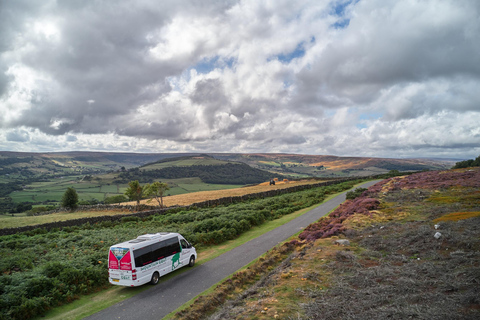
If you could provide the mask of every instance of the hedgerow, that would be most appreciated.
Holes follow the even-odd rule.
[[[164,215],[158,215],[144,219],[135,219],[125,218],[118,222],[110,222],[71,227],[48,231],[44,229],[37,229],[22,233],[0,237],[0,319],[27,319],[43,314],[53,307],[74,301],[80,295],[100,290],[108,285],[108,271],[107,266],[108,248],[113,244],[129,240],[146,233],[154,233],[162,231],[180,232],[191,242],[198,247],[221,243],[234,238],[255,226],[293,212],[322,202],[327,194],[351,188],[356,182],[352,181],[336,185],[240,203],[212,208],[185,210],[176,209]]]

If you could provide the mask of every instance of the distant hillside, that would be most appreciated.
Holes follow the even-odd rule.
[[[272,179],[274,176],[269,172],[251,167],[244,163],[236,163],[217,160],[211,157],[204,155],[205,156],[175,158],[162,160],[156,163],[146,165],[140,168],[134,168],[126,171],[119,174],[116,182],[124,183],[133,180],[138,180],[143,183],[161,179],[176,179],[198,177],[205,183],[220,184],[238,184],[240,185],[260,183]],[[283,179],[283,175],[275,175],[276,178]]]
[[[155,154],[139,153],[87,152],[29,153],[0,151],[0,212],[22,212],[23,205],[57,205],[66,187],[73,187],[79,192],[80,198],[86,201],[102,201],[108,197],[122,195],[129,181],[134,180],[149,182],[156,180],[169,180],[171,194],[178,194],[204,190],[212,190],[235,186],[239,184],[252,184],[267,181],[274,177],[281,179],[285,176],[298,178],[311,177],[330,178],[364,176],[386,173],[391,170],[405,171],[440,170],[450,168],[456,164],[454,160],[446,161],[435,159],[400,159],[344,157],[320,155],[276,154],[247,154],[225,153],[196,154],[190,153],[159,153]]]
[[[397,159],[383,158],[361,157],[343,157],[324,155],[307,155],[285,154],[212,154],[216,159],[238,161],[246,163],[253,167],[278,173],[302,176],[331,177],[360,176],[364,176],[385,173],[391,170],[406,171],[439,170],[449,169],[456,163],[452,160],[416,159]]]
[[[315,176],[320,177],[365,176],[373,174],[385,173],[391,170],[407,171],[438,170],[448,169],[455,165],[455,160],[423,159],[400,159],[357,157],[343,157],[323,155],[267,154],[246,154],[224,153],[199,154],[187,153],[159,153],[155,154],[135,153],[91,152],[30,153],[0,151],[0,183],[4,183],[21,180],[27,178],[50,178],[68,175],[83,175],[100,174],[113,171],[138,167],[148,170],[153,166],[157,169],[172,165],[181,166],[222,164],[221,161],[232,161],[245,163],[252,167],[277,174],[294,175],[301,177]],[[178,164],[171,164],[172,160]]]

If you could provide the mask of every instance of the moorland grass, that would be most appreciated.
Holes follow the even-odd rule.
[[[240,294],[220,306],[215,315],[198,318],[214,320],[232,317],[239,319],[270,319],[274,318],[303,320],[312,319],[403,319],[407,318],[430,319],[479,319],[480,301],[478,290],[478,280],[480,276],[480,210],[479,192],[471,188],[443,188],[439,190],[420,189],[394,190],[380,197],[383,202],[379,209],[369,215],[353,216],[347,220],[348,230],[340,237],[349,237],[349,246],[338,246],[333,243],[338,237],[317,240],[313,243],[297,242],[296,258],[290,260],[288,267],[269,275],[271,279],[268,284],[260,287],[246,286],[243,292],[252,292],[247,296]],[[442,233],[438,239],[433,235],[437,232]]]

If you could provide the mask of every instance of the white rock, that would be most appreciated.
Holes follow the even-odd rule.
[[[437,225],[434,225],[435,229],[439,229],[440,225],[439,224],[435,224]]]
[[[343,239],[339,239],[341,240],[336,240],[335,243],[341,245],[347,246],[351,244],[350,243],[349,240]]]

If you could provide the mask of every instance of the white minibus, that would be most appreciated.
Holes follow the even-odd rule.
[[[108,263],[109,273],[109,281],[111,284],[124,286],[139,286],[149,282],[152,284],[157,284],[160,277],[186,265],[193,266],[197,257],[196,249],[181,235],[176,233],[161,232],[163,233],[147,234],[140,236],[135,239],[117,244],[110,247]]]

